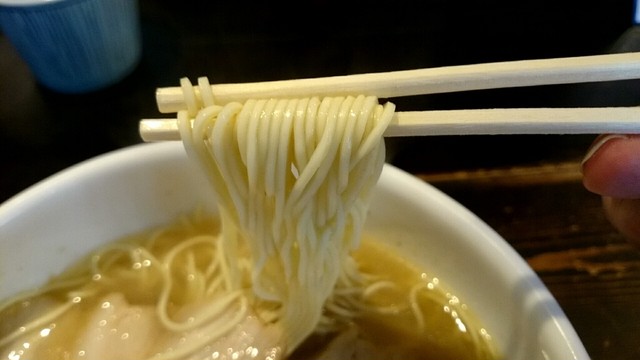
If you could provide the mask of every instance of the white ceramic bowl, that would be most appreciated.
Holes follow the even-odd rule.
[[[188,160],[180,142],[139,145],[104,155],[73,167],[39,183],[0,206],[0,299],[39,284],[100,244],[129,233],[171,221],[176,215],[191,210],[194,205],[211,197],[206,181]],[[401,253],[443,280],[476,314],[495,339],[506,360],[558,359],[588,359],[585,349],[561,309],[541,281],[525,262],[501,237],[469,211],[431,186],[392,166],[386,166],[380,179],[367,226],[382,238],[391,239]]]

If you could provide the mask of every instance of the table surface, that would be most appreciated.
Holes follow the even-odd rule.
[[[289,11],[284,5],[260,5],[244,12],[246,5],[220,4],[213,10],[203,1],[140,0],[144,54],[137,69],[119,84],[94,93],[78,95],[57,94],[38,85],[7,39],[0,34],[0,167],[0,202],[38,181],[66,167],[104,152],[141,142],[136,129],[139,118],[160,116],[155,107],[154,92],[157,87],[177,85],[179,77],[207,76],[215,83],[259,81],[397,70],[496,61],[587,55],[640,49],[640,38],[631,23],[632,2],[617,0],[587,5],[578,0],[521,2],[504,0],[482,1],[428,1],[356,8],[336,1],[313,1]],[[599,197],[586,191],[581,184],[580,162],[594,135],[516,135],[448,137],[398,138],[388,139],[388,161],[426,180],[469,208],[496,230],[529,262],[562,306],[593,359],[640,359],[640,252],[617,234],[604,217]],[[602,106],[638,105],[640,94],[629,90],[637,85],[636,80],[613,83],[545,86],[519,89],[479,91],[394,99],[400,110],[509,107]]]

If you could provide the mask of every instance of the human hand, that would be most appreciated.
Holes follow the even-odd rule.
[[[586,155],[582,165],[584,186],[589,190],[602,196],[605,211],[610,222],[624,235],[631,241],[640,247],[640,135],[602,135],[596,139]]]

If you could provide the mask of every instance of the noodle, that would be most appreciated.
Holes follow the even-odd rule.
[[[190,109],[178,114],[181,136],[189,155],[196,159],[214,186],[222,216],[222,245],[225,254],[239,254],[246,245],[252,257],[251,287],[257,301],[270,303],[268,307],[277,309],[275,322],[283,329],[287,345],[293,349],[313,331],[321,320],[323,305],[335,288],[342,271],[353,268],[348,252],[357,247],[372,189],[378,179],[384,160],[384,143],[381,135],[393,116],[393,104],[379,105],[375,97],[340,97],[332,98],[249,100],[245,104],[231,103],[221,107],[211,103],[212,97],[202,94],[206,107],[195,112],[195,95],[186,79],[181,83]],[[243,277],[230,261],[228,269],[234,278]],[[200,79],[201,90],[207,83]],[[193,125],[190,118],[194,113]]]

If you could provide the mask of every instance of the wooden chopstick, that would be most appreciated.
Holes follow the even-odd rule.
[[[632,79],[640,79],[640,53],[624,53],[618,54],[502,62],[421,69],[390,72],[265,82],[210,85],[216,103],[222,105],[234,101],[243,102],[250,98],[301,97],[317,96],[372,95],[383,98],[487,89],[606,81]],[[173,113],[186,108],[181,87],[158,88],[155,96],[160,113]],[[196,85],[195,92],[199,98],[199,90]]]
[[[397,112],[384,135],[389,137],[404,136],[471,135],[538,134],[589,134],[612,133],[640,133],[640,107],[606,107],[604,108],[528,108],[506,109],[450,110],[407,112]],[[176,119],[143,119],[139,125],[139,131],[143,140],[148,142],[159,141],[181,140]]]

